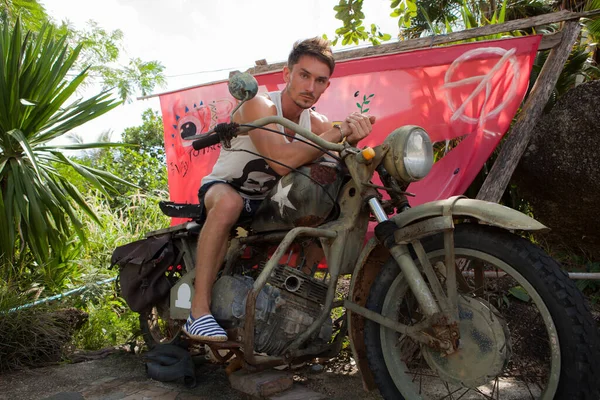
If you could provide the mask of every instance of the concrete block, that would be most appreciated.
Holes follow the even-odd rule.
[[[261,397],[268,397],[291,388],[293,384],[292,376],[286,373],[279,371],[268,370],[255,373],[249,373],[243,370],[232,373],[229,377],[229,382],[234,389],[252,396]]]

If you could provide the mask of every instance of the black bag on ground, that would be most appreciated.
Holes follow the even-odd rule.
[[[192,388],[196,386],[195,366],[189,352],[177,346],[165,344],[159,344],[154,348],[143,356],[146,361],[146,370],[149,377],[156,380],[164,382],[176,381],[183,378],[183,382],[188,388]]]
[[[167,270],[175,262],[175,254],[170,235],[166,234],[141,240],[121,246],[115,249],[112,255],[111,266],[117,265],[120,267],[119,280],[121,295],[133,311],[141,312],[165,297],[171,288],[171,284],[166,275]]]

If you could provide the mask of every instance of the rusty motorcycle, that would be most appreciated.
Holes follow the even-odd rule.
[[[366,389],[378,388],[385,399],[474,398],[522,398],[561,399],[598,398],[598,333],[584,298],[554,260],[519,233],[542,231],[548,228],[530,217],[501,205],[458,196],[410,208],[405,191],[409,183],[425,178],[433,163],[432,145],[427,133],[418,126],[403,126],[390,133],[383,143],[373,148],[357,149],[346,143],[330,143],[282,117],[266,117],[247,125],[221,124],[208,133],[190,137],[196,150],[221,143],[225,152],[232,137],[274,123],[284,126],[330,156],[328,160],[299,168],[280,179],[251,221],[241,221],[231,236],[225,260],[212,290],[212,313],[229,334],[228,342],[207,344],[222,363],[233,360],[245,369],[256,370],[338,355],[347,336]],[[195,246],[201,226],[196,221],[199,206],[162,202],[161,209],[169,216],[190,218],[189,222],[146,234],[148,239],[161,238],[171,246],[173,257],[166,270],[158,272],[161,280],[168,283],[160,298],[140,310],[141,327],[148,345],[181,341],[181,327],[189,313],[194,287]],[[232,114],[258,91],[254,77],[240,73],[229,81],[230,92],[240,102]],[[338,283],[351,275],[348,292],[339,296]],[[375,221],[375,236],[366,240],[369,222]],[[382,184],[373,184],[375,173]]]

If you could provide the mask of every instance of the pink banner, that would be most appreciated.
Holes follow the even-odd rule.
[[[316,110],[334,121],[342,120],[350,113],[358,110],[378,117],[371,135],[359,144],[373,146],[380,144],[390,132],[403,125],[419,125],[429,133],[433,142],[445,142],[460,138],[460,143],[441,157],[424,180],[411,184],[408,190],[416,194],[410,204],[415,205],[464,193],[507,130],[527,90],[530,73],[541,35],[518,38],[465,44],[338,62],[330,86],[316,105]],[[160,96],[164,127],[170,196],[172,201],[182,203],[198,203],[197,194],[202,177],[209,173],[219,153],[218,147],[196,151],[181,137],[206,132],[220,122],[227,122],[236,101],[229,94],[226,81],[167,94]],[[257,76],[260,92],[280,90],[285,87],[281,71]]]

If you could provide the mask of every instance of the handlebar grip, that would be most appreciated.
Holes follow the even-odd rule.
[[[215,145],[219,143],[220,139],[218,134],[210,134],[203,138],[193,141],[192,145],[194,150],[200,150],[210,146]]]

